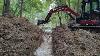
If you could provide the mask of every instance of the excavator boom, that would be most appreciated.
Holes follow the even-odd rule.
[[[77,16],[81,15],[75,12],[70,8],[67,6],[59,6],[57,7],[56,7],[50,10],[47,15],[45,19],[46,20],[38,20],[38,25],[48,23],[50,21],[50,17],[53,15],[51,14],[62,11],[69,14],[70,17],[72,17],[72,15]],[[73,18],[74,18],[74,17],[73,16]]]

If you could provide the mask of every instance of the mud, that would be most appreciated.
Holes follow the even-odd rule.
[[[44,32],[40,29],[39,28],[38,26],[34,25],[31,23],[25,18],[20,18],[16,17],[10,18],[4,17],[0,17],[0,56],[34,56],[34,53],[39,46],[40,46],[43,41],[42,37],[43,33]]]
[[[100,56],[100,33],[91,32],[84,30],[80,29],[75,31],[71,31],[66,25],[61,26],[63,27],[58,26],[55,28],[54,28],[51,37],[52,35],[53,48],[53,52],[54,56]]]

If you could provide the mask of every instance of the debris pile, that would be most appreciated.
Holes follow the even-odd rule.
[[[88,31],[80,29],[81,30],[71,31],[70,30],[66,25],[61,26],[63,27],[58,26],[54,29],[53,30],[52,35],[53,41],[52,39],[53,43],[53,52],[54,56],[100,56],[100,33],[96,33],[92,32],[92,33]]]
[[[42,37],[43,33],[41,29],[38,29],[40,28],[36,26],[31,24],[27,19],[23,18],[18,18],[16,17],[12,18],[0,17],[0,56],[34,56],[34,51],[39,47],[43,40],[42,41]]]

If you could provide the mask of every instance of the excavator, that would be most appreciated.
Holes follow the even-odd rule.
[[[58,6],[50,10],[47,15],[45,19],[43,20],[38,20],[37,26],[38,25],[45,24],[49,22],[50,22],[50,17],[51,17],[53,13],[60,12],[61,11],[66,13],[70,16],[71,20],[69,22],[68,27],[73,28],[100,28],[100,3],[99,5],[100,1],[100,0],[82,0],[81,5],[81,12],[79,13],[76,12],[66,5],[62,6]]]

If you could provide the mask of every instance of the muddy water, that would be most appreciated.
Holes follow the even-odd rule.
[[[34,54],[37,56],[53,56],[52,53],[52,38],[50,34],[49,35],[47,34],[43,36],[44,41],[41,45],[36,51]]]

